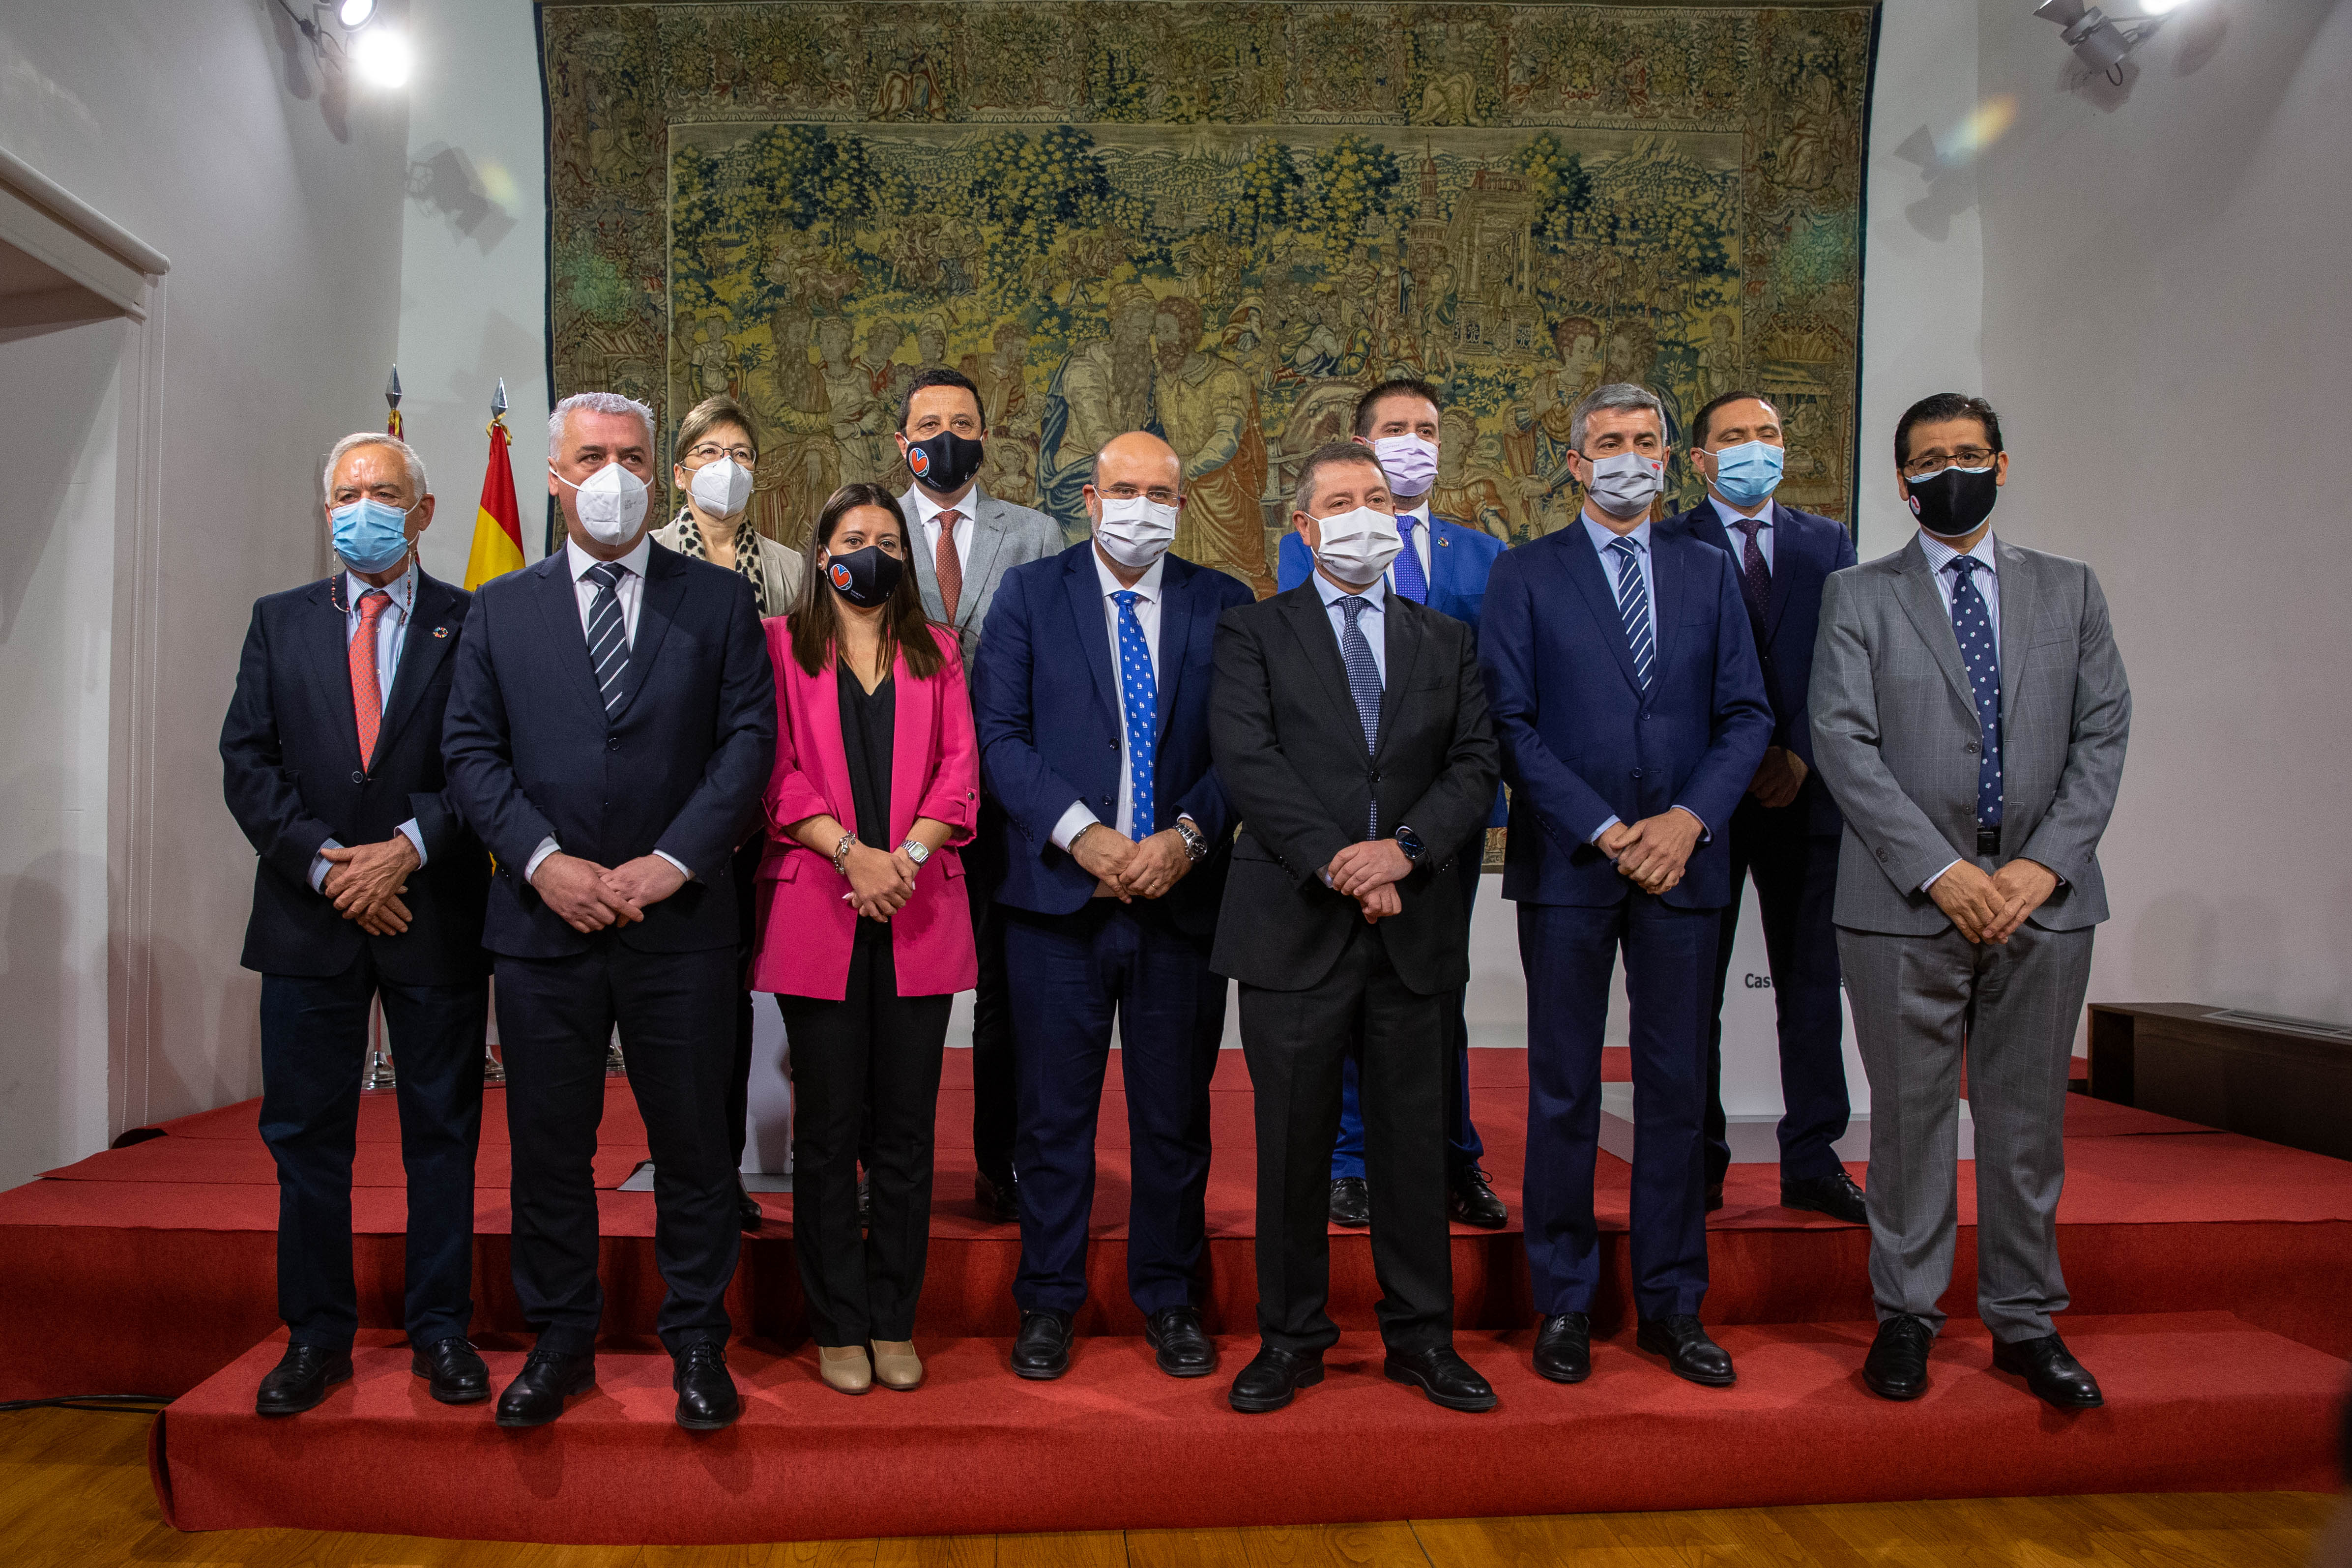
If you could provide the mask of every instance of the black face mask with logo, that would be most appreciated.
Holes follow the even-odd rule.
[[[878,545],[869,545],[858,550],[831,556],[825,568],[826,579],[843,598],[860,607],[872,608],[887,604],[901,580],[906,563],[898,557],[883,552]]]
[[[951,431],[945,431],[919,442],[910,442],[906,457],[912,477],[931,490],[950,494],[959,490],[977,474],[982,467],[985,447],[984,441],[963,437]]]
[[[1948,467],[1922,479],[1906,480],[1908,504],[1922,529],[1939,537],[1958,538],[1974,531],[1994,510],[1999,489],[1995,469],[1990,466],[1979,470]]]

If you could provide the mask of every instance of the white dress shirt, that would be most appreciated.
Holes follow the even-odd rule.
[[[1119,635],[1119,608],[1114,595],[1129,590],[1139,595],[1132,608],[1142,634],[1152,669],[1155,693],[1165,695],[1159,659],[1160,602],[1166,556],[1159,557],[1130,589],[1120,584],[1104,562],[1099,549],[1089,552],[1100,585],[1111,666],[1118,689],[1118,785],[1115,827],[1119,834],[1139,842],[1152,830],[1147,826],[1134,823],[1133,775],[1124,719],[1128,697]],[[1056,822],[1049,835],[1054,845],[1066,851],[1079,832],[1100,820],[1083,799],[1073,804]]]
[[[1772,502],[1768,499],[1752,520],[1710,492],[1708,501],[1715,510],[1731,547],[1735,560],[1744,572],[1746,533],[1735,524],[1745,521],[1753,521],[1762,524],[1756,531],[1756,541],[1769,572],[1775,567],[1775,531]]]
[[[960,566],[968,572],[974,531],[973,513],[975,481],[968,484],[962,494],[946,504],[933,501],[919,483],[911,488],[925,561],[936,563],[940,525],[940,515],[945,510],[955,510],[960,515],[953,532]]]
[[[1359,595],[1367,601],[1367,607],[1358,613],[1358,624],[1369,644],[1374,664],[1385,689],[1385,600],[1389,589],[1385,574]],[[1327,610],[1327,617],[1340,646],[1344,666],[1344,635],[1348,621],[1347,611],[1339,602],[1350,593],[1331,581],[1318,567],[1311,579]]]
[[[1985,603],[1993,640],[1995,659],[2000,658],[2000,605],[1994,537],[1989,529],[1967,554],[1982,563],[1982,569],[1971,574]],[[1923,529],[1917,535],[1948,617],[1951,613],[1956,574],[1945,569],[1962,553]],[[1927,890],[1959,860],[1957,857],[1920,884],[1922,891]]]
[[[1657,604],[1651,549],[1652,523],[1646,518],[1630,532],[1621,535],[1580,512],[1579,518],[1599,553],[1614,597],[1622,586],[1622,552],[1610,548],[1621,536],[1636,545],[1635,557],[1642,579],[1654,650],[1654,675],[1657,651]],[[1682,810],[1700,825],[1702,844],[1711,838],[1711,828],[1690,808],[1676,802],[1670,809]],[[1597,844],[1601,836],[1622,820],[1612,814],[1592,830],[1588,840]]]
[[[413,555],[408,567],[392,583],[379,588],[362,582],[354,574],[346,572],[343,584],[346,605],[346,645],[358,635],[362,623],[360,599],[368,593],[386,594],[391,603],[378,619],[376,657],[379,710],[388,705],[415,602],[418,572]],[[413,817],[400,825],[398,831],[410,839],[421,868],[427,858],[418,822]],[[315,855],[309,870],[309,881],[313,889],[322,891],[323,882],[334,865],[322,853]],[[331,836],[321,843],[320,849],[346,847]]]
[[[637,633],[644,592],[644,583],[652,546],[649,533],[641,534],[635,545],[625,554],[611,563],[625,569],[613,588],[624,616],[625,640],[632,649]],[[574,583],[575,599],[584,638],[588,632],[593,606],[600,587],[585,574],[601,563],[567,536],[565,546],[566,566]],[[557,839],[550,835],[537,846],[526,865],[526,882],[530,881],[545,859],[561,849]],[[689,881],[695,879],[691,868],[675,858],[657,849],[653,852],[677,868]]]

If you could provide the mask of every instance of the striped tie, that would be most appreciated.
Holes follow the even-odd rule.
[[[1359,712],[1369,756],[1377,752],[1382,684],[1379,668],[1358,618],[1370,605],[1366,597],[1346,595],[1337,601],[1346,615],[1346,625],[1341,638],[1343,659],[1350,693]],[[1378,837],[1378,807],[1376,797],[1370,806],[1367,838]]]
[[[617,718],[631,694],[628,678],[630,651],[625,614],[617,595],[617,585],[626,574],[625,569],[614,563],[599,563],[583,575],[597,586],[588,622],[587,643],[609,721]]]
[[[1613,540],[1609,547],[1620,556],[1617,599],[1622,626],[1629,647],[1640,688],[1647,692],[1652,681],[1654,647],[1647,592],[1640,567],[1640,547],[1628,538]]]

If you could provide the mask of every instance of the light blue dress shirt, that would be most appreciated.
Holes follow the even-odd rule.
[[[1384,689],[1386,681],[1385,662],[1385,601],[1388,591],[1388,580],[1385,574],[1359,595],[1367,601],[1367,607],[1358,614],[1358,624],[1367,640]],[[1311,579],[1324,605],[1337,641],[1343,640],[1348,614],[1339,602],[1349,594],[1318,569]]]
[[[392,602],[377,622],[378,707],[383,707],[394,687],[396,673],[415,598],[417,572],[413,555],[408,568],[397,579],[379,589],[346,572],[343,587],[346,603],[346,647],[362,627],[361,598],[368,593],[386,593]],[[413,817],[401,825],[398,831],[408,837],[417,855],[420,869],[427,858],[419,824]],[[320,854],[314,856],[308,878],[314,891],[322,891],[324,880],[334,864]],[[331,836],[320,845],[321,850],[346,847]]]
[[[1716,512],[1733,552],[1735,562],[1741,563],[1744,572],[1746,533],[1735,524],[1752,521],[1762,524],[1756,531],[1757,543],[1769,571],[1775,567],[1773,506],[1769,499],[1755,518],[1749,519],[1711,493],[1707,499]]]

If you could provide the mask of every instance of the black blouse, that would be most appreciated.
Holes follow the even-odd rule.
[[[887,675],[871,693],[866,691],[854,673],[837,666],[841,728],[856,818],[853,827],[862,843],[891,853],[890,797],[895,719],[895,679]]]

